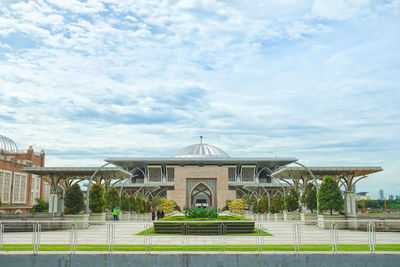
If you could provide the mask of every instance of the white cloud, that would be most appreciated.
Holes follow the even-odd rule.
[[[44,1],[11,3],[0,8],[0,133],[13,138],[22,148],[32,144],[47,151],[48,165],[84,165],[99,164],[106,156],[170,156],[183,146],[196,142],[199,135],[204,135],[206,141],[221,147],[232,155],[296,156],[307,164],[382,165],[385,169],[384,178],[392,182],[399,165],[394,155],[400,144],[396,135],[399,130],[399,60],[398,13],[394,2],[382,5],[363,1],[341,2],[331,8],[329,1],[255,1],[250,4],[239,1],[109,1],[100,2],[88,1]]]

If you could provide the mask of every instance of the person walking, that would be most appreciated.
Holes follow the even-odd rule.
[[[113,211],[113,219],[114,221],[118,221],[118,217],[119,211],[117,207],[115,207]]]
[[[155,212],[156,211],[152,210],[152,221],[156,220],[155,219]]]
[[[157,217],[157,220],[159,220],[161,215],[160,211],[158,209],[157,211],[157,215],[156,213]]]
[[[160,215],[162,215],[159,217],[164,218],[164,211],[162,210]]]

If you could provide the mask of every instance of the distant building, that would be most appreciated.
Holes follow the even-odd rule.
[[[370,198],[370,196],[366,194],[368,194],[368,192],[359,192],[355,195],[357,195],[357,199],[360,200],[364,200],[362,199],[366,200],[369,200]]]
[[[392,195],[388,195],[388,199],[393,200],[394,200],[394,195],[390,194]]]
[[[383,189],[380,189],[379,192],[379,198],[380,200],[384,200],[384,193]]]
[[[30,208],[35,204],[35,200],[41,198],[46,199],[50,193],[50,185],[39,176],[25,172],[23,169],[27,167],[44,167],[45,163],[45,154],[43,151],[39,153],[34,152],[33,148],[29,147],[27,151],[19,151],[17,146],[13,140],[4,136],[0,135],[0,198],[1,200],[0,213],[22,213],[29,212]]]

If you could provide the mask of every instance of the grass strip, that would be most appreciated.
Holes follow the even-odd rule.
[[[235,234],[227,234],[224,236],[259,236],[257,235],[266,236],[271,236],[273,235],[265,231],[261,230],[257,228],[254,228],[254,232],[253,233]],[[137,235],[145,236],[150,234],[154,236],[180,236],[182,235],[174,234],[165,234],[155,233],[154,228],[155,227],[152,227],[147,230],[142,231],[136,234]]]
[[[152,245],[150,248],[151,251],[181,251],[185,250],[190,251],[218,251],[222,250],[229,251],[258,251],[259,247],[256,245],[226,245],[222,247],[219,245],[189,245],[185,246],[179,245]],[[369,246],[365,244],[342,244],[344,245],[338,245],[338,251],[369,251]],[[1,250],[6,251],[29,251],[33,250],[33,246],[30,244],[4,244]],[[76,247],[76,251],[108,251],[108,245],[90,244],[81,244]],[[70,251],[70,246],[67,244],[44,244],[40,246],[39,251]],[[316,244],[308,245],[300,245],[300,251],[331,251],[332,249],[329,244]],[[263,251],[294,251],[294,245],[265,245],[261,247]],[[115,245],[113,249],[115,251],[145,251],[146,247],[143,245]],[[400,244],[378,244],[376,247],[376,251],[400,251]]]

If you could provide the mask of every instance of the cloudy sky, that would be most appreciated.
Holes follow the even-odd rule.
[[[299,158],[303,164],[317,166],[383,166],[384,172],[373,175],[358,184],[357,191],[368,191],[375,197],[380,188],[392,194],[400,191],[400,1],[330,0],[197,1],[109,0],[97,1],[55,0],[22,1],[0,0],[0,134],[13,138],[21,150],[33,145],[36,150],[45,149],[48,166],[66,166],[101,165],[105,157],[126,156],[171,156],[183,147],[197,142],[201,134],[205,142],[216,145],[232,156],[291,156]]]

